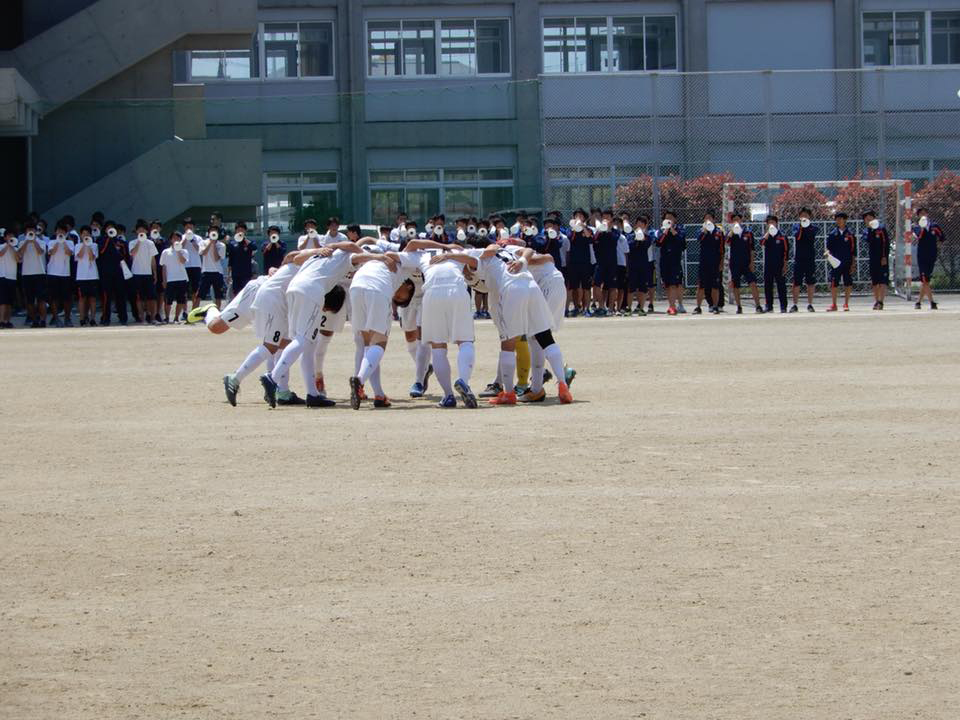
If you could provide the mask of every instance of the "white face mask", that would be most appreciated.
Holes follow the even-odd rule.
[[[929,220],[928,220],[927,216],[922,216],[919,220],[919,226],[923,228],[927,228],[929,224]]]
[[[632,232],[633,231],[633,227],[631,226],[629,222],[624,222],[623,225],[623,232],[628,234]]]
[[[583,222],[578,218],[574,218],[576,219],[571,219],[570,224],[571,229],[575,232],[581,232],[583,229]]]
[[[711,221],[707,221],[703,223],[703,228],[706,232],[711,233],[715,230],[715,224]]]
[[[474,225],[471,225],[467,226],[467,232],[470,234],[475,234],[476,232],[476,228]]]
[[[605,221],[601,220],[596,224],[595,228],[597,232],[606,232],[608,229],[608,225]]]
[[[871,229],[876,230],[879,228],[880,224],[879,220],[875,219],[874,219],[869,222],[869,226]]]
[[[776,236],[778,232],[778,228],[776,225],[772,224],[768,227],[768,232],[771,237]]]
[[[139,241],[143,241],[147,239],[147,235],[144,233],[138,233],[137,237]]]
[[[409,239],[413,239],[416,238],[417,232],[415,228],[411,228],[406,230],[406,234]]]
[[[174,249],[179,252],[182,248],[182,242],[178,240],[174,244]]]
[[[160,233],[158,230],[154,230],[152,231],[151,232],[151,238],[155,240],[160,239]]]
[[[186,229],[184,233],[184,238],[188,240],[192,239],[194,236],[192,229]]]
[[[672,221],[668,219],[664,219],[661,226],[664,231],[669,230],[672,226],[673,225]]]
[[[740,223],[736,223],[732,226],[732,230],[733,234],[738,235],[742,234],[742,227]]]
[[[498,234],[501,239],[506,239],[510,237],[510,233],[505,227],[500,229]]]
[[[428,223],[425,227],[425,231],[430,235],[433,231],[434,227],[433,223]]]
[[[804,228],[806,228],[810,226],[810,220],[807,218],[801,218],[800,223],[800,225]]]
[[[219,234],[215,231],[211,231],[209,234],[209,239],[212,241],[217,241],[219,238]]]
[[[107,236],[111,238],[115,238],[117,236],[117,232],[115,228],[111,228],[107,230]]]
[[[537,234],[537,227],[530,225],[524,227],[523,232],[525,236],[532,237]]]
[[[558,234],[556,230],[552,228],[549,228],[546,232],[548,238],[552,239],[556,239],[556,238]]]
[[[466,240],[467,235],[464,229],[460,228],[457,232],[456,236],[459,241],[463,241]]]
[[[444,235],[444,227],[441,225],[435,225],[433,229],[434,234],[435,236],[440,237]]]

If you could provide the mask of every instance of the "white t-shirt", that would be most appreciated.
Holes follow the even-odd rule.
[[[0,249],[4,250],[3,255],[0,255],[0,277],[6,279],[15,281],[17,278],[17,269],[18,261],[17,250],[18,244],[15,239],[13,244],[8,243],[2,238],[0,238]]]
[[[398,253],[404,266],[419,268],[423,278],[424,293],[435,287],[462,287],[465,291],[467,287],[463,272],[463,265],[458,262],[452,261],[441,262],[433,265],[429,264],[434,256],[442,255],[443,251],[434,249]]]
[[[521,283],[526,284],[534,280],[529,270],[516,273],[510,273],[507,268],[510,263],[517,259],[518,252],[521,248],[514,246],[507,246],[499,250],[494,256],[484,259],[480,259],[484,249],[466,250],[467,254],[477,258],[479,262],[479,267],[486,283],[491,292],[502,293],[505,288],[515,283]]]
[[[568,263],[568,259],[571,246],[569,238],[564,234],[560,234],[559,237],[560,241],[559,248],[560,260],[562,265],[566,267]]]
[[[216,243],[216,250],[219,258],[214,260],[213,249],[201,256],[202,260],[202,272],[212,272],[223,273],[222,261],[225,255],[226,246],[223,242],[218,240]],[[211,245],[212,241],[208,239],[205,239],[200,242],[200,251],[204,250]]]
[[[326,294],[332,290],[341,280],[352,267],[352,254],[341,250],[337,250],[329,257],[325,258],[318,256],[313,257],[306,261],[291,282],[288,288],[288,293],[300,293],[322,307]]]
[[[321,235],[319,239],[320,241],[320,246],[325,246],[332,243],[339,242],[347,242],[348,238],[342,233],[338,233],[335,235],[331,235],[328,233]]]
[[[79,256],[82,252],[83,257],[78,257],[76,267],[76,281],[98,280],[99,276],[96,262],[96,258],[98,254],[98,245],[92,241],[89,245],[81,241],[77,246],[76,254]],[[92,251],[92,258],[87,251],[88,249]]]
[[[175,251],[172,247],[168,247],[160,254],[159,265],[166,268],[166,282],[188,281],[188,276],[186,270],[186,262],[188,258],[188,252],[184,248],[179,251]],[[182,263],[177,259],[176,255],[183,259],[185,263]]]
[[[132,265],[131,270],[134,275],[152,275],[152,259],[158,254],[156,246],[153,241],[149,239],[142,240],[136,239],[129,241],[128,247],[132,256]],[[140,245],[137,253],[133,254],[139,242]]]
[[[629,244],[625,233],[621,232],[617,244],[617,265],[625,267],[627,264],[627,256],[629,253]]]
[[[268,277],[260,286],[251,307],[255,313],[262,307],[270,307],[272,303],[282,300],[289,287],[290,283],[300,270],[300,266],[294,263],[288,263],[281,266],[273,275]]]
[[[185,232],[183,239],[183,247],[188,251],[188,259],[186,267],[191,268],[197,268],[201,267],[201,257],[199,253],[199,244],[202,238],[193,233],[188,239]]]
[[[48,259],[47,270],[48,275],[63,277],[70,277],[70,256],[75,248],[75,244],[72,239],[66,238],[61,240],[55,237],[49,241],[47,247],[49,255]],[[64,252],[63,248],[65,246],[70,253]]]
[[[306,250],[318,248],[322,246],[321,238],[322,236],[318,234],[311,235],[307,234],[303,234],[298,238],[298,242],[297,244],[298,250]]]
[[[35,241],[40,248],[39,252],[32,243],[26,246],[23,253],[22,266],[22,275],[40,275],[46,273],[46,260],[47,244],[44,238],[35,235]],[[23,248],[27,242],[24,235],[19,238],[19,247]]]
[[[410,277],[411,270],[416,266],[412,261],[403,259],[401,255],[401,263],[396,272],[391,272],[386,263],[376,260],[372,260],[365,263],[358,268],[353,278],[352,287],[373,290],[387,295],[392,296],[404,281]]]

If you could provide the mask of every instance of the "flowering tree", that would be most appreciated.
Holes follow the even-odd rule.
[[[653,178],[647,174],[638,177],[628,184],[619,186],[616,191],[615,204],[615,212],[627,212],[632,215],[640,213],[652,214],[654,205],[653,198]],[[661,211],[671,210],[680,211],[676,208],[681,208],[684,204],[681,179],[676,176],[668,176],[659,180],[660,203]],[[659,218],[652,218],[654,223],[658,223]]]
[[[939,263],[945,274],[944,282],[938,284],[951,288],[957,288],[960,280],[960,175],[949,171],[945,171],[915,194],[913,200],[913,208],[927,207],[931,219],[942,227],[946,240],[939,249]]]
[[[828,200],[826,196],[812,184],[796,188],[786,188],[776,195],[772,203],[772,213],[784,220],[793,220],[797,218],[801,209],[805,207],[811,210],[813,220],[826,220],[833,216],[827,204]]]
[[[877,187],[867,187],[854,183],[838,190],[834,199],[837,210],[841,210],[849,215],[851,219],[859,219],[865,211],[877,211],[879,219],[889,226],[895,221],[898,201],[896,188],[892,187],[883,188]],[[861,180],[863,176],[859,173],[851,180]],[[877,173],[873,173],[868,179],[878,179]]]
[[[690,216],[687,221],[697,221],[707,211],[713,212],[718,219],[727,220],[722,218],[723,208],[723,187],[725,183],[736,182],[736,179],[730,172],[705,175],[686,181],[682,188],[683,198],[683,204]],[[747,209],[746,204],[750,201],[752,194],[742,186],[731,189],[731,195],[734,202],[734,211],[744,213]]]

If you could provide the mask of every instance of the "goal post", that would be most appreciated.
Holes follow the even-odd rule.
[[[855,288],[863,291],[870,288],[868,250],[861,238],[863,227],[861,216],[864,211],[874,211],[889,233],[891,246],[888,260],[891,289],[900,296],[910,300],[913,281],[911,186],[909,181],[896,179],[851,180],[792,182],[730,182],[724,184],[722,198],[724,221],[729,224],[733,212],[741,213],[745,223],[758,238],[762,235],[764,220],[769,213],[777,215],[780,226],[787,234],[799,219],[800,208],[811,209],[813,223],[817,230],[815,257],[818,264],[818,281],[827,282],[826,260],[823,256],[827,234],[834,223],[834,212],[843,211],[849,215],[848,225],[857,237],[857,258],[852,272]],[[762,253],[757,254],[757,266],[762,268]]]

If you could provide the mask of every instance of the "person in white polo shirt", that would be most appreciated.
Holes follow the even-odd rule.
[[[80,297],[78,311],[81,326],[96,326],[94,315],[97,297],[99,293],[99,275],[96,261],[98,253],[98,245],[93,242],[90,226],[82,226],[80,230],[80,242],[76,247],[75,255],[76,259],[76,284]]]
[[[297,250],[311,250],[321,247],[320,236],[317,230],[317,221],[311,218],[304,221],[304,234],[298,237]]]
[[[72,326],[72,321],[70,316],[71,296],[74,289],[71,272],[71,262],[75,249],[75,242],[68,233],[68,226],[62,221],[57,223],[53,238],[47,243],[48,259],[47,265],[48,287],[48,294],[51,305],[52,316],[51,323],[54,327]],[[57,312],[63,312],[62,326]]]
[[[189,253],[186,268],[189,280],[189,294],[191,298],[193,308],[198,307],[200,303],[198,295],[202,273],[202,263],[199,251],[199,244],[202,238],[196,234],[194,223],[190,217],[185,217],[182,221],[183,228],[182,239],[184,249]],[[181,319],[186,320],[185,314]]]
[[[131,269],[136,293],[138,310],[144,324],[155,325],[156,307],[156,257],[158,253],[155,243],[148,237],[148,225],[144,222],[138,222],[135,237],[129,241],[128,246],[132,261]]]
[[[13,304],[15,299],[16,291],[18,256],[18,245],[16,233],[12,230],[3,229],[0,244],[0,328],[7,329],[13,328],[11,321]]]
[[[163,276],[164,292],[164,323],[170,323],[171,306],[175,304],[174,322],[179,324],[181,316],[185,313],[189,282],[187,271],[188,253],[184,246],[181,234],[175,231],[170,235],[170,246],[161,253],[159,264]]]
[[[207,238],[199,242],[199,251],[201,258],[201,278],[197,298],[202,301],[208,299],[212,288],[216,306],[218,310],[225,295],[225,286],[222,260],[225,256],[226,248],[225,243],[220,240],[220,234],[218,228],[211,228],[208,232]]]
[[[32,318],[31,327],[36,328],[45,327],[47,290],[46,283],[46,265],[47,243],[38,233],[36,227],[27,227],[25,232],[18,240],[18,253],[22,264],[21,275],[21,283],[28,314]]]

